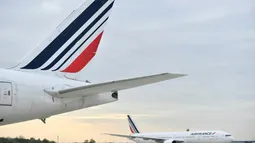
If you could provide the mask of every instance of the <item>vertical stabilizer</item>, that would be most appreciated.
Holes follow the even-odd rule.
[[[105,25],[109,17],[112,8],[115,0],[86,0],[82,5],[63,21],[43,44],[38,47],[32,52],[22,60],[19,63],[14,69],[17,70],[43,72],[43,71],[50,72],[76,73],[83,69],[90,61],[96,54],[101,39],[103,34]]]
[[[140,133],[134,122],[130,116],[131,115],[127,115],[128,120],[129,124],[129,126],[131,133],[135,134],[136,133]]]

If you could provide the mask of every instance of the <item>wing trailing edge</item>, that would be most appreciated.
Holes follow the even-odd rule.
[[[163,81],[180,77],[185,76],[187,75],[183,74],[179,74],[165,73],[161,73],[163,74],[158,74],[147,76],[132,78],[114,81],[107,82],[77,87],[65,89],[63,90],[57,90],[45,89],[45,92],[55,97],[64,98],[82,97],[87,96],[98,94],[102,93],[111,92],[128,89],[137,87],[154,83]]]

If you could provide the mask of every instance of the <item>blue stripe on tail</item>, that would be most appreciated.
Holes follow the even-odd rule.
[[[140,133],[138,129],[137,128],[129,115],[127,115],[129,123],[131,124],[132,127],[133,125],[133,129],[134,129],[136,133]]]
[[[58,70],[71,58],[82,46],[96,31],[108,20],[108,16],[93,32],[87,37],[85,41],[84,41],[73,51],[71,55],[69,55],[69,57],[65,59],[65,61],[59,66],[57,66],[59,67],[51,71],[57,71]]]
[[[107,2],[107,0],[96,0],[80,14],[67,28],[53,40],[42,52],[33,59],[30,63],[23,67],[21,68],[24,69],[36,69],[40,67],[46,62],[73,36],[89,19]]]
[[[87,33],[101,18],[112,8],[113,4],[113,3],[109,5],[95,20],[87,27],[85,29],[76,39],[69,44],[65,50],[61,52],[61,54],[57,56],[57,58],[52,61],[48,66],[42,69],[43,70],[47,70],[51,68],[69,52],[67,51],[70,51],[75,44],[83,37],[84,37],[85,33],[86,35]]]

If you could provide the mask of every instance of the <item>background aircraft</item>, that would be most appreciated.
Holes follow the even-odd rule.
[[[141,133],[138,129],[134,122],[129,115],[127,115],[128,119],[129,127],[132,134],[130,135],[111,134],[105,133],[108,135],[120,137],[124,137],[136,142],[147,142],[168,143],[230,143],[233,141],[233,137],[228,133],[223,131],[196,131],[176,132],[161,132],[145,133]]]
[[[23,59],[14,67],[7,69],[0,69],[0,89],[1,93],[0,104],[0,125],[4,125],[14,123],[36,119],[40,119],[44,122],[49,116],[76,110],[107,103],[113,102],[118,100],[118,91],[131,88],[162,81],[183,76],[183,74],[174,74],[166,73],[136,78],[93,84],[65,77],[65,73],[76,73],[83,69],[95,55],[104,31],[104,26],[109,18],[109,14],[114,4],[114,0],[86,0],[84,3],[62,22],[49,38],[41,45]]]

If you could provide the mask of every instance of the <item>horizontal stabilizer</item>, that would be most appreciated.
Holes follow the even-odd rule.
[[[46,89],[45,92],[55,97],[69,98],[87,96],[102,93],[110,92],[128,89],[141,86],[144,85],[146,85],[154,83],[171,79],[180,77],[185,76],[184,74],[180,74],[162,73],[164,74],[159,74],[148,76],[127,79],[114,81],[102,83],[94,84],[83,86],[72,88],[57,91],[55,90],[50,90]]]

